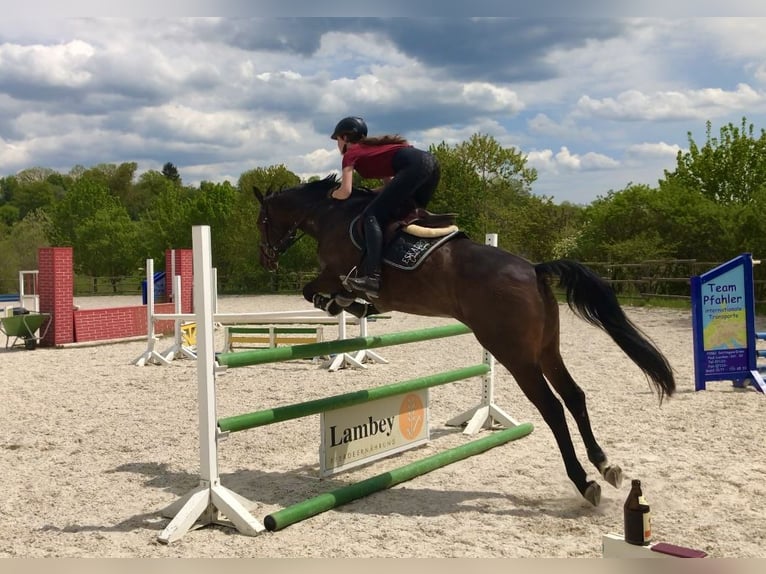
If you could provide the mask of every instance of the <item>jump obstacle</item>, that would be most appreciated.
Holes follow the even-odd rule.
[[[266,327],[255,327],[247,326],[243,327],[231,326],[225,327],[225,339],[224,348],[225,352],[231,352],[238,348],[273,348],[285,344],[307,344],[323,341],[323,330],[322,325],[314,327],[282,327],[271,325]]]
[[[18,306],[22,307],[32,312],[39,312],[39,299],[38,282],[39,270],[21,270],[18,272],[19,284],[19,288],[18,293],[0,294],[0,302],[5,303],[18,303]],[[6,306],[6,316],[7,314],[7,307],[13,306]]]
[[[311,332],[315,342],[323,339],[322,325],[337,325],[339,338],[347,338],[346,324],[358,324],[361,337],[367,334],[367,318],[358,319],[343,311],[337,316],[332,316],[320,309],[270,312],[238,313],[218,314],[218,303],[216,271],[212,268],[212,284],[216,325],[224,325],[226,330],[223,352],[231,351],[234,343],[270,343],[270,347],[279,344],[293,344],[309,342]],[[182,276],[173,274],[173,291],[174,313],[159,313],[155,305],[154,264],[153,259],[146,259],[146,272],[147,348],[131,363],[140,366],[151,364],[168,365],[175,359],[184,358],[196,359],[196,326],[194,313],[183,313],[182,309],[188,307],[183,302]],[[388,363],[381,356],[371,352],[361,351],[353,355],[345,353],[332,357],[325,365],[331,372],[347,365],[366,369],[365,362]],[[174,321],[173,342],[169,348],[163,351],[157,349],[159,338],[156,331],[156,324]],[[263,328],[268,329],[269,337],[255,336]],[[296,327],[310,324],[317,327]],[[289,327],[277,327],[273,325],[292,325]],[[251,326],[247,327],[231,326],[243,324]],[[266,324],[270,327],[252,327]],[[190,333],[194,333],[194,343]]]
[[[243,534],[253,536],[267,529],[276,530],[330,509],[527,435],[533,430],[531,423],[518,423],[494,404],[494,358],[484,349],[482,364],[358,392],[216,420],[216,376],[231,368],[313,357],[324,354],[343,353],[467,334],[471,332],[465,325],[457,324],[419,330],[285,347],[216,354],[214,347],[214,326],[221,317],[215,310],[210,233],[208,226],[194,226],[193,231],[194,287],[194,318],[197,328],[197,361],[200,485],[163,510],[161,514],[172,519],[158,537],[159,542],[170,543],[179,539],[192,528],[213,524],[231,526]],[[463,433],[471,435],[483,428],[507,427],[487,436],[365,480],[304,501],[267,516],[262,523],[253,517],[250,510],[255,504],[221,484],[217,456],[218,442],[230,433],[363,403],[424,388],[455,382],[470,376],[482,376],[482,396],[479,405],[449,420],[447,425],[458,426],[465,424]],[[177,314],[166,318],[191,319],[187,314]]]

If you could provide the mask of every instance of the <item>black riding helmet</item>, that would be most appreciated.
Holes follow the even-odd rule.
[[[331,137],[332,139],[336,140],[339,135],[349,136],[349,140],[353,142],[360,140],[367,136],[368,131],[366,123],[363,118],[350,116],[352,117],[345,117],[338,122]]]

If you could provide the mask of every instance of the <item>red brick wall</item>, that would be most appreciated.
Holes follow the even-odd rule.
[[[193,251],[190,249],[176,249],[174,250],[166,250],[166,293],[168,296],[168,300],[173,300],[172,296],[173,282],[172,278],[173,270],[175,270],[175,275],[181,276],[181,289],[182,313],[193,313]]]
[[[120,307],[97,309],[75,310],[73,314],[74,342],[85,342],[143,336],[147,335],[148,320],[147,315],[147,307],[143,305],[138,306]],[[174,333],[174,321],[168,320],[155,322],[155,333]],[[155,304],[155,313],[174,313],[174,305],[170,303]]]
[[[40,312],[52,314],[51,324],[41,345],[46,346],[52,346],[74,342],[73,323],[73,292],[74,288],[73,251],[71,247],[47,247],[38,249],[38,284]]]
[[[52,322],[41,345],[53,346],[76,342],[84,342],[146,336],[148,324],[147,307],[143,305],[124,307],[78,310],[74,310],[74,292],[73,251],[71,247],[53,247],[38,249],[38,284],[40,311],[52,314]],[[193,285],[193,255],[190,249],[175,250],[175,273],[182,277],[182,313],[193,313],[192,289]],[[155,321],[155,333],[174,333],[174,320]],[[171,250],[167,250],[166,289],[169,295],[172,291]],[[155,304],[155,312],[171,314],[175,312],[174,302]]]

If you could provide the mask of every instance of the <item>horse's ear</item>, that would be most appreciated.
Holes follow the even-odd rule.
[[[264,201],[264,197],[260,191],[256,186],[253,186],[253,191],[257,200],[258,200],[261,205],[262,205]]]

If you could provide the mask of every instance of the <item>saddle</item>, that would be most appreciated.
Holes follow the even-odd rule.
[[[446,242],[455,237],[464,235],[456,225],[456,213],[440,214],[432,213],[422,208],[414,209],[394,219],[386,225],[383,231],[383,263],[405,270],[415,270],[426,257]],[[364,250],[364,241],[362,227],[361,214],[352,220],[349,232],[352,243],[360,250]]]
[[[457,230],[456,219],[457,214],[453,213],[439,214],[433,213],[423,208],[415,208],[404,216],[390,223],[384,231],[384,242],[387,231],[391,237],[400,229],[409,234],[418,237],[441,237],[449,234]]]

